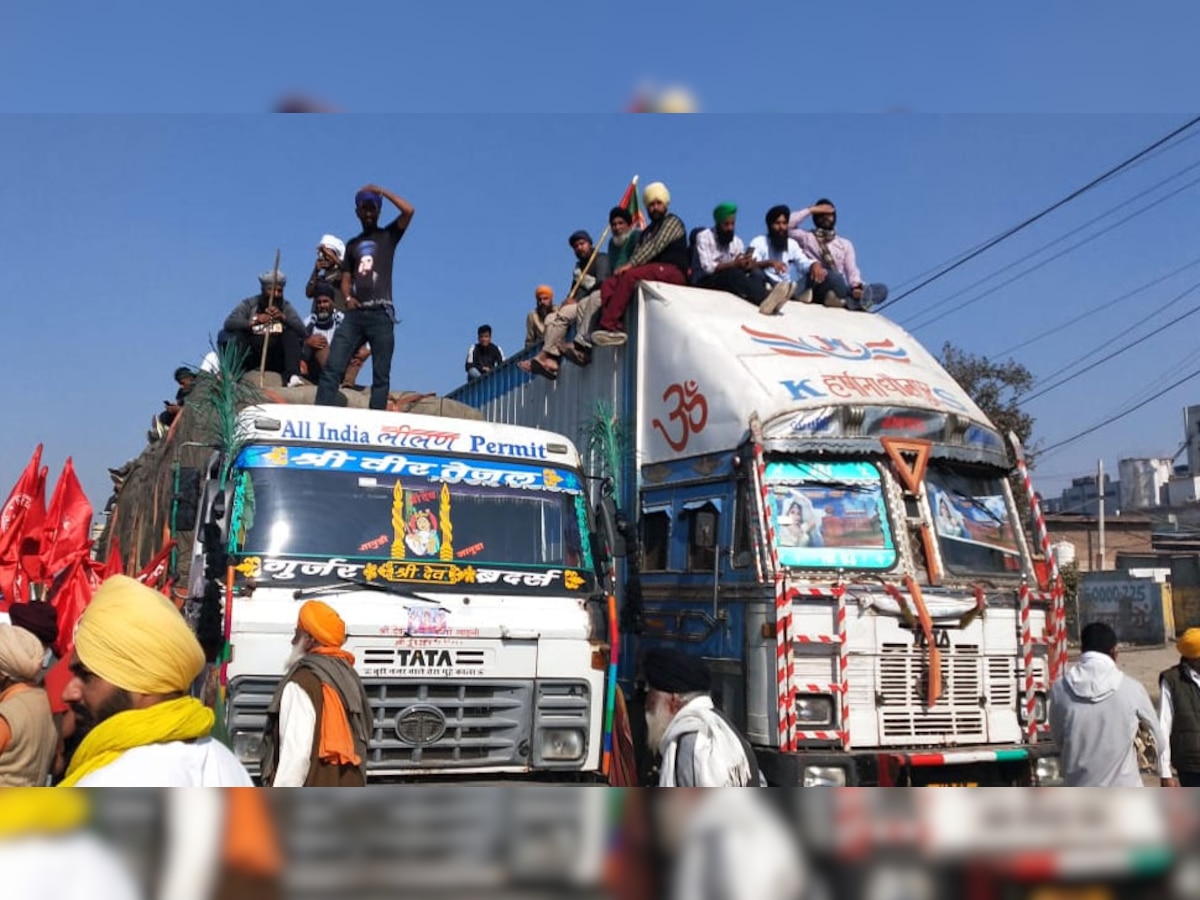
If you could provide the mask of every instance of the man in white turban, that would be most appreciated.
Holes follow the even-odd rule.
[[[203,651],[178,610],[165,596],[127,576],[113,576],[104,582],[79,620],[70,667],[73,676],[63,693],[86,734],[73,755],[61,786],[110,787],[219,787],[252,786],[251,778],[230,750],[211,738],[215,714],[188,693],[206,663]]]
[[[40,639],[22,627],[5,624],[0,626],[0,787],[39,787],[45,785],[57,745],[57,735],[46,691],[34,683],[41,673],[44,649]]]

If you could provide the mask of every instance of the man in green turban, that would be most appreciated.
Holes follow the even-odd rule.
[[[729,292],[756,305],[763,315],[772,315],[786,302],[794,286],[788,282],[782,282],[772,287],[763,270],[772,264],[768,261],[756,261],[753,252],[747,250],[741,239],[736,234],[737,206],[730,202],[722,202],[713,209],[713,227],[699,230],[695,235],[692,265],[692,281],[698,287]]]

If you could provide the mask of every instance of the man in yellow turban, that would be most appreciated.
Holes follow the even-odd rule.
[[[230,750],[210,737],[215,714],[188,693],[205,665],[204,652],[176,607],[163,595],[127,576],[112,576],[101,585],[79,621],[69,665],[72,676],[63,693],[85,735],[71,759],[62,786],[107,787],[216,787],[251,786],[251,778]]]
[[[372,712],[367,695],[354,667],[355,656],[342,648],[346,640],[346,625],[340,615],[326,603],[314,599],[302,605],[285,674],[269,706],[263,763],[263,784],[278,787],[360,787],[366,784],[366,760],[371,733]]]
[[[1200,627],[1193,627],[1186,630],[1177,643],[1181,658],[1178,665],[1161,673],[1159,721],[1162,734],[1168,739],[1160,751],[1160,775],[1164,786],[1200,787]],[[1177,775],[1173,774],[1172,765]]]
[[[545,334],[547,319],[555,310],[553,289],[548,285],[542,284],[535,289],[535,309],[528,313],[526,320],[525,348],[527,349],[542,342]]]

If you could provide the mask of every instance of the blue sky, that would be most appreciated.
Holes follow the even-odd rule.
[[[535,284],[546,281],[564,294],[573,262],[565,237],[578,226],[598,232],[631,175],[667,181],[685,223],[704,224],[716,202],[729,198],[742,206],[741,233],[753,237],[768,206],[832,196],[867,277],[898,285],[1036,211],[1180,124],[1182,116],[588,116],[447,114],[428,116],[8,116],[1,153],[0,238],[8,280],[6,376],[0,383],[7,438],[0,450],[0,485],[7,489],[40,439],[53,473],[71,453],[94,505],[101,506],[109,492],[105,470],[140,451],[150,416],[173,391],[170,374],[179,363],[199,361],[228,310],[257,288],[256,278],[280,247],[285,271],[302,284],[321,233],[353,234],[352,193],[375,180],[413,201],[417,216],[396,257],[395,287],[400,318],[393,386],[442,393],[461,381],[463,357],[479,322],[490,322],[506,351],[519,350]],[[1200,140],[1187,140],[1083,198],[954,274],[894,306],[894,317],[915,332],[935,352],[946,339],[974,353],[995,354],[1200,257],[1197,186],[1132,219],[1137,206],[1200,177],[1194,169],[1151,193],[1146,190],[1200,159]],[[1032,403],[1039,439],[1051,443],[1093,423],[1139,392],[1198,367],[1193,316],[1127,355]],[[1118,457],[1174,453],[1182,439],[1180,408],[1200,399],[1200,378],[1043,462],[1038,486],[1055,491],[1072,475],[1092,471],[1100,454],[1113,472]],[[1014,355],[1042,376],[1113,336],[1150,327],[1200,302],[1200,291],[1149,320],[1149,312],[1200,280],[1200,263]],[[956,292],[1121,203],[1091,231],[1119,221],[1115,230],[963,310],[938,317],[927,311],[950,296],[949,310],[990,286]]]
[[[321,232],[353,233],[352,194],[364,181],[380,181],[416,203],[417,218],[396,259],[400,318],[394,386],[443,392],[455,383],[476,323],[490,321],[502,346],[515,351],[534,284],[547,280],[563,294],[571,261],[564,237],[577,226],[598,231],[631,174],[668,181],[685,221],[700,225],[721,198],[742,204],[742,233],[751,237],[766,206],[832,195],[869,276],[898,285],[1020,219],[1182,122],[1193,98],[1200,7],[1183,3],[1017,2],[986,8],[959,2],[803,4],[772,2],[744,10],[712,2],[585,6],[546,2],[375,5],[364,15],[314,2],[169,4],[64,2],[11,5],[0,35],[0,215],[10,340],[1,392],[8,438],[0,449],[0,492],[7,489],[39,439],[54,473],[70,453],[97,508],[108,494],[104,469],[139,451],[149,417],[172,392],[171,369],[199,359],[230,306],[248,293],[278,247],[293,281],[304,276]],[[947,338],[976,353],[994,354],[1191,261],[1197,204],[1193,188],[949,317],[927,311],[987,275],[1116,206],[1196,161],[1200,141],[1191,141],[1150,161],[893,309],[934,350]],[[1031,404],[1047,444],[1087,426],[1151,385],[1185,372],[1195,327],[1190,317],[1134,351]],[[1051,491],[1105,457],[1175,452],[1181,439],[1180,406],[1200,398],[1199,381],[1043,461],[1039,485]],[[1121,331],[1200,278],[1191,268],[1015,355],[1044,375]],[[745,116],[617,117],[642,85],[686,87],[704,111]],[[255,116],[297,91],[348,112],[427,114],[284,118]],[[1184,173],[1145,201],[1192,179]]]

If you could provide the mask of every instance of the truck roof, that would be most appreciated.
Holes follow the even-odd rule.
[[[581,459],[575,444],[565,436],[537,428],[497,424],[481,421],[376,410],[296,404],[267,404],[245,408],[239,417],[249,426],[252,440],[263,442],[285,441],[306,444],[353,444],[391,450],[397,449],[495,456],[528,461],[551,461],[578,467]]]

